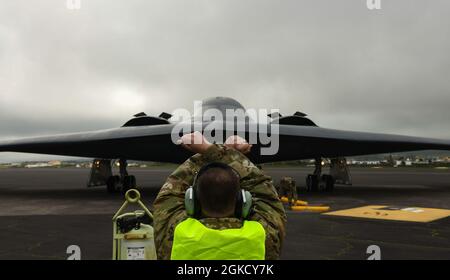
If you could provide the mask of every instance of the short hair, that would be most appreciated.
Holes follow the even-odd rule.
[[[227,165],[223,164],[224,165],[215,165],[202,172],[197,179],[197,193],[199,202],[204,213],[208,215],[209,214],[220,217],[225,217],[234,212],[240,187],[239,176],[237,172]]]

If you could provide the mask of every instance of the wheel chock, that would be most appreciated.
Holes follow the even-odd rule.
[[[330,207],[328,206],[293,206],[292,205],[291,210],[295,211],[304,212],[325,212],[330,210]]]
[[[295,206],[307,206],[308,204],[308,202],[306,201],[298,200],[295,202]]]
[[[295,206],[307,206],[308,204],[308,202],[307,201],[297,200],[296,199]],[[280,198],[280,201],[283,203],[289,203],[289,202],[288,198],[283,196],[283,197]]]

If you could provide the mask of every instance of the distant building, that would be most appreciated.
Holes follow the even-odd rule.
[[[29,164],[27,164],[26,163],[25,168],[38,168],[49,167],[51,166],[47,163],[33,163]]]
[[[48,164],[49,166],[54,167],[60,166],[62,165],[61,161],[57,160],[52,160],[54,161],[49,161]]]

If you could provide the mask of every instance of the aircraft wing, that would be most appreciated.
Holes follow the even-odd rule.
[[[0,141],[0,152],[14,152],[44,154],[93,158],[116,159],[122,158],[133,160],[171,162],[181,162],[190,156],[190,153],[181,147],[172,143],[171,136],[172,124],[161,125],[130,127],[123,127],[114,129],[58,135],[43,137],[36,137],[5,141]]]
[[[189,157],[191,153],[174,144],[171,139],[171,134],[174,124],[165,124],[150,126],[128,127],[90,132],[20,139],[0,142],[0,152],[19,152],[95,158],[115,159],[122,158],[132,160],[168,162],[180,163]],[[385,134],[345,131],[309,126],[279,125],[279,151],[273,155],[261,155],[260,145],[256,144],[249,156],[255,163],[316,158],[317,157],[326,157],[349,156],[422,150],[450,150],[450,141],[434,139]],[[276,135],[272,134],[273,140]]]
[[[360,132],[337,130],[311,126],[279,125],[280,145],[278,153],[275,155],[259,157],[256,153],[253,156],[261,159],[260,162],[267,162],[283,160],[311,159],[318,157],[328,158],[350,156],[374,154],[402,152],[424,150],[450,150],[450,140],[445,140],[429,138],[415,137],[387,134]]]

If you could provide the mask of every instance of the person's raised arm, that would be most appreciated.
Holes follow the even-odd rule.
[[[176,225],[187,218],[184,202],[185,191],[192,185],[194,177],[203,164],[200,154],[196,154],[187,160],[176,169],[167,179],[157,196],[153,204],[154,216],[155,244],[159,259],[169,259],[172,246],[173,235]],[[187,149],[195,153],[205,153],[207,148],[212,145],[204,139],[198,132],[183,136],[180,140],[180,144]],[[200,141],[197,137],[201,137]]]
[[[253,210],[248,218],[250,220],[254,220],[260,222],[266,230],[266,259],[279,259],[281,248],[285,233],[286,216],[283,205],[279,199],[271,178],[266,175],[249,160],[243,153],[250,152],[251,146],[246,141],[238,136],[233,136],[226,140],[225,146],[218,146],[214,149],[209,150],[209,153],[204,156],[207,161],[209,156],[214,158],[214,160],[224,162],[234,168],[241,175],[241,188],[250,192],[253,198]]]

